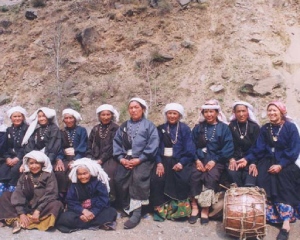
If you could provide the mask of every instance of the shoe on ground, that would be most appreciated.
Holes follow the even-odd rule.
[[[289,234],[289,232],[285,229],[281,229],[278,235],[277,236],[276,240],[288,240]]]
[[[209,218],[201,218],[200,220],[200,224],[204,226],[207,225],[208,225],[209,221]]]
[[[18,221],[14,221],[13,226],[12,234],[13,233],[14,234],[20,232],[21,228],[21,226],[19,222]]]
[[[131,229],[136,227],[139,223],[139,222],[136,223],[132,222],[130,219],[128,220],[124,223],[124,229]]]
[[[194,216],[191,215],[188,219],[188,222],[191,224],[195,224],[196,223],[198,219],[198,215]]]

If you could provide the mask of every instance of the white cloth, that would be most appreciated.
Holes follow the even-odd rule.
[[[52,119],[52,122],[58,125],[57,119],[56,116],[56,111],[53,109],[48,108],[46,107],[42,107],[35,111],[29,118],[31,122],[27,130],[23,139],[22,144],[23,145],[27,144],[30,137],[33,133],[35,129],[39,126],[38,121],[38,112],[41,111],[44,113],[47,118],[48,119]]]
[[[144,100],[140,98],[137,97],[130,99],[129,104],[133,101],[139,102],[139,103],[145,107],[144,117],[147,118],[148,114],[148,106],[145,100]]]
[[[173,155],[173,148],[164,148],[164,156],[168,157],[172,157]]]
[[[232,121],[236,119],[235,113],[234,112],[234,108],[238,105],[243,105],[247,107],[249,116],[249,120],[251,120],[251,121],[256,123],[259,124],[259,122],[255,116],[254,113],[254,109],[252,105],[244,101],[238,101],[234,102],[234,103],[232,107],[233,111],[231,118],[230,116],[230,121]]]
[[[177,111],[180,115],[180,119],[184,118],[184,108],[181,104],[175,103],[170,103],[168,104],[167,104],[163,110],[163,115],[165,119],[165,121],[167,121],[166,114],[167,112],[172,110]]]
[[[72,109],[69,108],[65,109],[64,109],[62,113],[63,118],[65,114],[69,114],[73,116],[76,120],[77,123],[82,120],[82,118],[79,112],[76,111]]]
[[[49,158],[43,152],[34,150],[26,154],[23,158],[23,160],[24,172],[28,172],[30,171],[28,165],[28,160],[30,159],[34,159],[38,162],[40,163],[44,163],[44,166],[42,167],[42,171],[46,172],[51,173],[53,168]]]
[[[8,115],[9,119],[14,112],[19,112],[23,114],[25,119],[27,115],[27,111],[23,108],[20,106],[16,106],[11,108],[7,111],[7,117]]]
[[[7,127],[4,123],[4,119],[0,114],[0,132],[6,132]]]
[[[109,193],[110,189],[109,184],[109,178],[107,174],[103,169],[100,164],[89,158],[82,158],[73,162],[71,166],[72,169],[69,175],[69,179],[70,179],[72,183],[77,183],[78,178],[77,177],[77,169],[80,167],[86,167],[89,171],[92,176],[95,177],[103,183],[106,187]]]
[[[198,120],[200,123],[205,121],[205,116],[204,118],[203,112],[204,110],[209,109],[218,110],[218,117],[217,115],[218,120],[226,124],[228,124],[226,117],[222,111],[218,101],[219,100],[213,99],[206,101],[204,105],[201,106],[200,113]]]
[[[112,105],[108,104],[102,104],[104,105],[100,105],[97,109],[96,111],[97,117],[98,120],[98,114],[102,112],[103,111],[107,110],[111,112],[113,115],[113,121],[118,122],[119,120],[119,114],[118,112]]]

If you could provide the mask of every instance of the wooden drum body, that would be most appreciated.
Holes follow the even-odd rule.
[[[257,187],[248,187],[250,188],[242,187],[233,187],[226,191],[224,199],[223,218],[223,222],[226,233],[230,235],[244,239],[250,237],[257,237],[257,238],[265,236],[266,228],[266,213],[265,215],[266,203],[265,194],[264,190]]]

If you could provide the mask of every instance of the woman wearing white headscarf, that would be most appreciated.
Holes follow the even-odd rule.
[[[6,188],[11,192],[15,191],[14,190],[20,175],[19,169],[22,164],[22,160],[25,154],[24,148],[21,144],[24,136],[28,128],[26,121],[26,117],[27,113],[25,109],[19,106],[15,106],[17,107],[13,107],[7,111],[7,116],[10,118],[12,125],[6,129],[6,145],[5,150],[3,154],[3,162],[0,163],[0,188]]]
[[[113,158],[113,139],[119,127],[116,122],[118,122],[119,118],[119,114],[113,106],[109,104],[103,104],[97,108],[96,113],[97,119],[100,123],[94,126],[91,132],[88,140],[88,144],[87,157],[92,159],[96,162],[103,167],[104,170],[108,175],[110,179],[110,200],[112,204],[116,198],[116,193],[114,183],[114,177],[117,166],[117,162]]]
[[[160,141],[158,152],[156,156],[156,167],[151,177],[151,197],[155,212],[154,216],[154,220],[159,221],[163,221],[166,219],[174,220],[186,218],[191,214],[191,208],[188,197],[189,191],[189,183],[191,172],[191,166],[194,159],[195,151],[195,146],[192,140],[192,136],[190,128],[184,123],[180,121],[184,116],[184,110],[183,106],[177,103],[169,103],[164,107],[163,114],[166,122],[157,128],[159,133]]]
[[[32,151],[24,156],[23,160],[24,172],[19,178],[16,189],[11,195],[3,195],[0,199],[0,219],[5,221],[6,225],[13,225],[13,233],[20,232],[21,228],[28,229],[32,229],[36,228],[44,231],[54,226],[56,218],[62,209],[62,203],[57,200],[58,196],[57,182],[54,174],[52,171],[52,166],[48,157],[43,153],[39,151]]]
[[[85,157],[87,149],[87,133],[86,129],[78,124],[82,119],[80,114],[76,111],[72,109],[68,108],[63,110],[62,114],[63,120],[65,126],[63,130],[61,130],[62,140],[62,146],[60,151],[57,157],[56,162],[54,169],[58,182],[59,193],[63,201],[64,195],[67,191],[68,185],[68,175],[72,162],[78,159]]]
[[[115,209],[109,206],[109,194],[108,196],[109,188],[108,176],[104,171],[101,166],[94,161],[88,158],[82,158],[73,162],[71,171],[69,177],[72,183],[68,191],[66,199],[67,205],[67,211],[61,214],[56,226],[59,230],[65,233],[69,233],[78,230],[92,228],[102,228],[106,230],[115,230],[116,226],[116,219],[117,213]]]
[[[141,211],[142,205],[149,205],[150,185],[150,176],[155,160],[155,156],[158,150],[159,140],[157,129],[153,123],[146,119],[148,110],[146,102],[140,98],[132,98],[129,102],[128,107],[128,111],[130,115],[130,119],[122,124],[116,134],[113,143],[113,153],[114,157],[118,162],[115,178],[117,193],[122,209],[128,214],[132,212],[131,218],[124,223],[124,228],[128,229],[136,227],[139,223],[141,219]]]
[[[213,99],[205,102],[205,104],[201,106],[200,121],[194,128],[192,131],[193,140],[196,146],[195,163],[193,167],[191,178],[191,193],[192,213],[189,222],[193,225],[197,220],[199,212],[196,197],[201,208],[201,224],[205,226],[208,222],[209,207],[215,202],[215,193],[218,189],[218,184],[222,173],[226,164],[233,153],[233,142],[231,133],[226,121],[225,115],[222,113],[221,108],[217,100]]]
[[[256,180],[257,170],[255,164],[249,165],[243,168],[237,168],[237,161],[245,157],[249,150],[255,143],[260,131],[260,127],[259,126],[256,118],[253,112],[253,106],[246,102],[242,101],[238,101],[233,104],[233,113],[230,122],[229,127],[231,131],[233,137],[234,147],[234,152],[231,158],[230,158],[227,170],[231,182],[236,183],[239,187],[248,186],[256,186]]]
[[[60,131],[57,123],[56,110],[45,107],[43,107],[38,109],[35,113],[30,116],[31,123],[22,141],[22,145],[25,145],[25,153],[29,152],[33,150],[38,150],[44,152],[49,158],[53,166],[56,164],[57,156],[61,148],[62,140]]]

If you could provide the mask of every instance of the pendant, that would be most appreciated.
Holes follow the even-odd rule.
[[[73,145],[74,144],[70,143],[70,147],[73,147]]]
[[[42,135],[41,140],[44,140],[44,137]]]
[[[277,142],[278,140],[277,136],[273,136],[272,138],[274,142]]]
[[[34,184],[34,188],[38,187],[36,186],[38,185]]]
[[[240,139],[244,139],[244,136],[242,135],[241,134]]]

